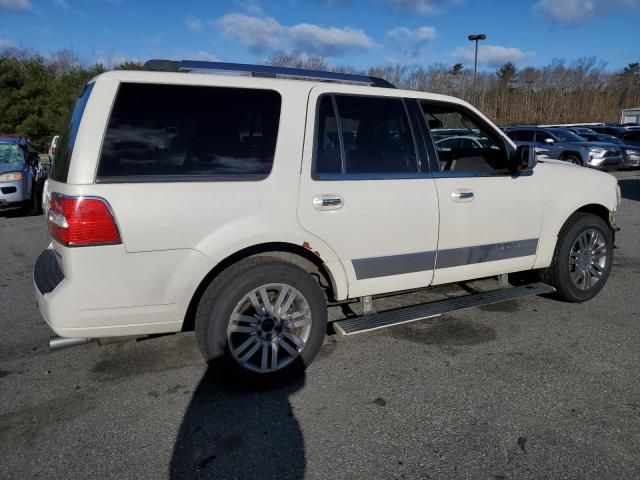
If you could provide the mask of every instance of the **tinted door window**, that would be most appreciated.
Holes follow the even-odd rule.
[[[474,117],[472,113],[456,105],[427,102],[421,102],[422,109],[433,138],[441,138],[435,142],[439,166],[441,171],[471,172],[483,172],[506,171],[507,163],[507,155],[502,137],[489,127]]]
[[[554,142],[556,140],[547,132],[543,131],[539,131],[536,135],[536,143],[539,144],[545,144]]]
[[[104,181],[122,181],[125,176],[130,181],[168,177],[181,179],[209,177],[213,179],[263,179],[271,170],[276,146],[281,102],[280,95],[275,91],[193,86],[137,84],[131,83],[120,86],[104,140],[97,179]]]
[[[517,137],[518,141],[527,142],[533,142],[535,133],[533,130],[520,130]]]
[[[417,172],[417,158],[412,134],[404,105],[402,99],[392,98],[337,95],[335,97],[323,96],[319,106],[318,129],[316,144],[316,173],[353,174],[404,174]]]

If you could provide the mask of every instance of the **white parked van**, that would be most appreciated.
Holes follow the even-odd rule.
[[[102,338],[164,334],[193,328],[206,361],[221,360],[239,372],[270,378],[290,373],[309,364],[320,349],[327,327],[327,304],[361,298],[367,306],[372,296],[523,271],[537,271],[543,283],[509,288],[448,304],[419,306],[349,319],[336,328],[345,334],[368,330],[492,301],[552,291],[561,299],[578,303],[594,297],[605,284],[612,265],[615,211],[621,198],[613,176],[552,160],[536,165],[526,146],[518,148],[490,121],[468,103],[446,96],[396,89],[383,80],[355,75],[220,63],[150,61],[146,71],[112,71],[96,77],[83,89],[59,145],[48,185],[48,224],[53,243],[36,261],[34,279],[40,312],[58,336],[51,346],[71,345]],[[462,141],[435,142],[435,131],[440,141],[447,134]],[[233,70],[249,75],[202,74]]]

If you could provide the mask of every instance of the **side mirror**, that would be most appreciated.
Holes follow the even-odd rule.
[[[512,175],[517,175],[524,171],[533,169],[537,162],[534,148],[532,148],[527,145],[519,145],[511,154],[509,158],[508,167],[509,170]]]

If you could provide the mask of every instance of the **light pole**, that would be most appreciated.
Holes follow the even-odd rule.
[[[475,51],[474,70],[473,81],[472,100],[472,104],[476,105],[475,104],[476,81],[477,69],[478,47],[478,41],[487,39],[485,34],[473,34],[468,36],[468,41],[475,41]]]

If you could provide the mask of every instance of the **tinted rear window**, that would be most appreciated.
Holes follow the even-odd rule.
[[[124,83],[120,86],[104,140],[97,178],[102,181],[144,181],[216,179],[258,179],[266,177],[271,171],[276,145],[281,103],[280,95],[276,91],[232,88]]]
[[[88,100],[95,83],[89,83],[78,98],[70,117],[64,129],[59,138],[57,150],[50,175],[51,179],[62,182],[66,182],[68,174],[70,162],[79,126]]]

